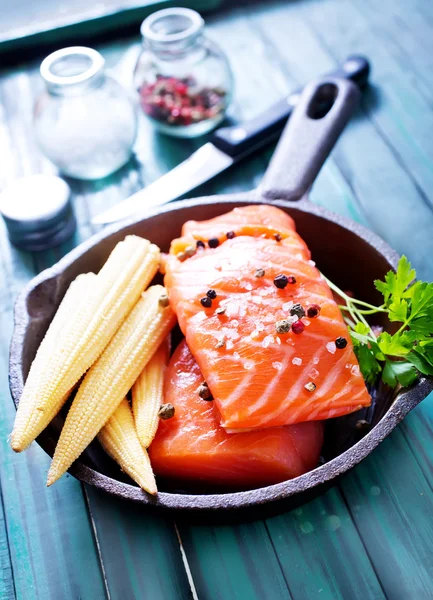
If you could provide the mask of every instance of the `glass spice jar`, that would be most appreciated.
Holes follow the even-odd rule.
[[[44,153],[64,174],[76,178],[90,180],[107,176],[120,168],[130,159],[137,132],[137,113],[135,104],[126,91],[119,83],[107,75],[104,70],[104,58],[94,49],[83,47],[70,47],[52,53],[41,63],[40,72],[47,89],[36,101],[34,113],[34,124],[37,142]]]
[[[200,15],[195,11],[183,8],[170,8],[156,12],[143,21],[141,28],[143,39],[143,49],[138,59],[134,76],[135,86],[138,91],[142,109],[160,131],[173,136],[182,137],[194,137],[208,132],[223,120],[232,95],[232,75],[228,61],[218,46],[203,34],[204,22]]]

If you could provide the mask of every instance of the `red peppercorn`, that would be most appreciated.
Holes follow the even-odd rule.
[[[274,237],[277,242],[280,242],[282,240],[282,236],[278,233],[274,234]]]
[[[296,280],[295,276],[291,275],[287,277],[287,280],[289,284],[296,284]]]
[[[307,307],[307,316],[310,318],[315,318],[320,314],[320,310],[321,310],[320,306],[316,304],[312,304]]]
[[[236,235],[234,231],[230,231],[226,233],[227,240],[228,239],[233,239]]]
[[[304,330],[305,329],[305,325],[302,320],[299,320],[292,324],[292,329],[293,333],[297,334],[301,334]]]

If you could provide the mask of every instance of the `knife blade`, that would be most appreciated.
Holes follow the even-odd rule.
[[[176,199],[199,186],[278,137],[297,102],[300,94],[299,89],[276,103],[259,116],[245,123],[218,128],[212,135],[210,141],[202,146],[187,159],[152,183],[115,206],[93,218],[92,224],[107,224],[124,219],[138,212],[147,211]],[[360,56],[350,56],[336,71],[329,74],[331,76],[342,77],[352,80],[362,88],[367,83],[370,69],[367,59]]]

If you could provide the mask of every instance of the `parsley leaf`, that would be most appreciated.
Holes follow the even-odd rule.
[[[380,374],[384,383],[390,386],[410,386],[420,374],[433,376],[433,283],[414,281],[417,274],[406,257],[402,255],[396,271],[388,271],[383,281],[378,280],[374,282],[376,289],[382,293],[385,302],[378,307],[349,296],[337,288],[332,282],[328,282],[333,291],[338,293],[345,303],[341,308],[346,318],[355,352],[359,362],[361,371],[367,382],[374,383]],[[384,331],[376,337],[365,317],[385,312],[390,322],[397,323],[394,334]]]

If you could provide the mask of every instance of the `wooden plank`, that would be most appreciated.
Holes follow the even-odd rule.
[[[192,598],[191,590],[180,555],[178,539],[174,533],[172,520],[147,514],[141,506],[111,497],[89,486],[86,486],[90,509],[97,536],[111,599],[124,598],[142,600],[180,600]]]
[[[319,4],[312,5],[307,17],[314,25],[316,33],[321,36],[321,41],[335,59],[340,60],[349,50],[356,40],[359,51],[371,57],[373,86],[364,96],[363,105],[371,120],[393,152],[400,167],[412,178],[427,203],[433,183],[433,142],[427,133],[433,126],[432,96],[426,98],[416,89],[419,78],[414,76],[410,66],[403,62],[393,46],[388,43],[378,44],[378,40],[386,39],[388,31],[392,31],[385,13],[376,11],[364,3],[346,3],[340,7],[338,11],[327,12],[328,8]],[[324,10],[327,21],[326,36],[322,35],[321,26]],[[349,20],[355,22],[357,27],[348,28],[342,26]]]
[[[385,598],[347,507],[342,501],[339,491],[335,488],[316,500],[289,513],[267,520],[267,525],[293,598],[297,599],[344,600],[351,598],[367,598],[371,600],[377,600]]]
[[[228,598],[235,600],[288,600],[292,598],[270,539],[263,522],[259,521],[247,524],[214,526],[208,525],[199,525],[178,521],[178,526],[199,599],[222,600]]]
[[[0,598],[7,600],[16,600],[15,588],[9,546],[9,541],[6,524],[6,518],[5,520],[3,499],[0,486]]]

